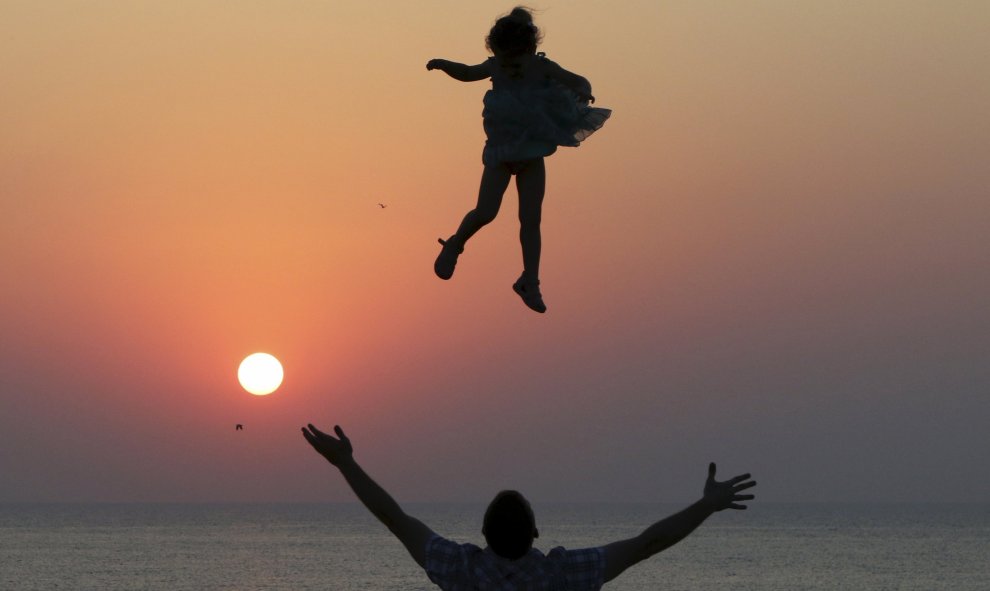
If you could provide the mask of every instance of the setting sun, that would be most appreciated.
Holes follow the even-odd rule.
[[[255,395],[266,395],[275,391],[280,385],[283,379],[283,369],[281,364],[273,355],[258,352],[247,356],[241,363],[238,369],[238,379],[242,387],[248,392]]]

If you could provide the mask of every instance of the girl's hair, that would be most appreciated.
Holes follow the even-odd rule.
[[[534,24],[532,14],[529,9],[518,5],[509,14],[497,19],[486,38],[486,48],[493,53],[512,55],[534,53],[542,38],[541,32]]]

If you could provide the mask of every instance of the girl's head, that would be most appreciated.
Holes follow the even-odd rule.
[[[532,14],[527,8],[519,6],[513,9],[509,14],[498,19],[491,29],[486,39],[486,48],[495,55],[514,56],[535,53],[537,47],[542,39],[542,35],[533,22]]]

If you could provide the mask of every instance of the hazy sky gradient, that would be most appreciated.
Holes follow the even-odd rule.
[[[434,56],[477,64],[486,57],[483,40],[493,20],[512,4],[451,2],[3,2],[0,27],[0,444],[0,501],[194,501],[351,500],[347,487],[302,440],[301,424],[343,425],[355,443],[357,458],[401,500],[483,501],[500,488],[517,487],[537,500],[689,500],[698,495],[710,459],[727,472],[753,471],[766,501],[990,501],[990,186],[989,3],[981,1],[533,2],[548,56],[591,80],[599,105],[615,109],[609,124],[578,149],[564,148],[549,159],[542,276],[547,315],[529,312],[509,288],[521,269],[513,189],[498,220],[471,241],[451,282],[440,282],[430,269],[439,245],[474,202],[481,171],[481,99],[488,83],[462,84],[423,67]],[[251,397],[235,381],[239,359],[259,349],[280,357],[287,373],[283,387],[269,397]]]

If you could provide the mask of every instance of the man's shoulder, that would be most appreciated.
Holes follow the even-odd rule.
[[[439,535],[433,535],[427,543],[427,553],[430,554],[444,555],[448,556],[456,554],[461,555],[472,555],[484,552],[481,548],[474,544],[468,543],[459,543]]]
[[[604,548],[600,546],[596,547],[592,547],[575,549],[569,549],[559,546],[551,549],[547,554],[547,558],[557,559],[579,557],[587,556],[596,558],[602,556],[604,552]]]
[[[555,547],[547,555],[547,561],[563,571],[571,573],[585,573],[592,578],[596,578],[597,574],[604,571],[605,561],[604,547],[593,547],[568,550],[562,547]]]
[[[567,588],[587,590],[600,589],[604,582],[605,560],[604,547],[596,547],[573,549],[569,550],[562,547],[555,547],[547,555],[547,560],[564,578],[567,582]]]

